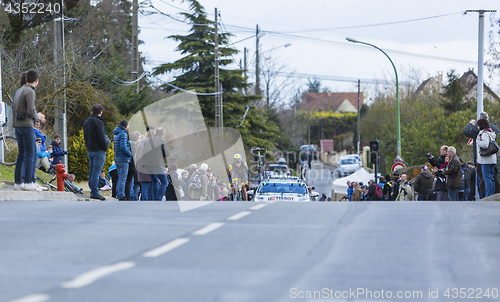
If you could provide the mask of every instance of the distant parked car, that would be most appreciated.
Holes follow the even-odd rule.
[[[337,163],[338,168],[338,173],[340,177],[345,177],[357,171],[362,167],[361,158],[357,155],[345,155],[347,156],[342,156]]]
[[[313,152],[314,157],[312,158],[316,160],[317,158],[317,151],[314,145],[302,145],[301,147],[301,151],[304,152]]]

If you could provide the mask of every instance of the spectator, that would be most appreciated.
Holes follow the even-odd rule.
[[[370,179],[367,190],[368,200],[375,201],[380,201],[382,198],[382,191],[379,184],[375,183],[375,181]],[[380,196],[376,194],[377,192],[377,185],[380,189],[379,192]]]
[[[138,171],[138,179],[141,184],[141,196],[140,200],[142,201],[153,200],[152,187],[152,182],[151,178],[144,168],[142,168],[142,164],[144,160],[144,151],[146,142],[155,135],[153,130],[148,130],[145,134],[144,139],[137,144],[137,148],[135,154],[136,155],[134,159],[136,164],[136,167]]]
[[[127,200],[125,193],[125,187],[127,180],[129,165],[132,159],[132,155],[130,147],[130,143],[128,137],[128,120],[122,119],[119,124],[113,131],[114,135],[113,139],[114,143],[114,148],[115,160],[116,168],[118,176],[116,192],[116,198],[121,201]]]
[[[42,140],[41,138],[37,138],[36,140],[37,146],[37,158],[36,167],[40,167],[43,171],[48,171],[50,167],[49,156],[50,158],[50,152],[45,149],[44,151]]]
[[[127,176],[127,180],[125,188],[125,194],[127,199],[134,200],[139,200],[140,187],[140,183],[138,179],[138,176],[134,158],[136,153],[137,145],[140,138],[140,134],[136,131],[129,134],[129,138],[130,142],[131,152],[133,156],[130,163],[129,168],[129,172]]]
[[[167,201],[176,201],[181,199],[180,192],[182,188],[182,186],[179,179],[179,175],[177,173],[178,167],[176,163],[169,164],[167,177],[168,179],[168,184],[166,189],[165,196]]]
[[[104,166],[106,153],[110,140],[106,134],[106,128],[102,118],[102,114],[104,109],[101,104],[95,104],[92,108],[92,115],[83,123],[84,138],[87,150],[89,165],[89,180],[88,180],[90,191],[90,198],[94,199],[105,200],[105,197],[101,196],[98,189],[98,185],[99,175]]]
[[[62,163],[62,156],[66,155],[69,153],[67,151],[63,151],[61,145],[61,139],[60,135],[56,134],[54,137],[54,139],[51,143],[52,149],[53,147],[53,152],[51,153],[52,161],[54,164],[55,165]]]
[[[392,192],[391,199],[395,201],[399,193],[399,189],[401,181],[400,179],[400,175],[398,171],[394,171],[393,174]]]
[[[314,152],[310,151],[309,150],[307,158],[308,164],[308,169],[312,169],[312,165],[313,153]]]
[[[182,188],[182,190],[184,193],[182,200],[190,200],[189,191],[189,177],[188,179],[189,174],[188,171],[183,171],[181,175],[180,183]]]
[[[327,197],[325,193],[324,192],[319,200],[320,201],[326,201]]]
[[[433,170],[436,174],[436,178],[434,182],[434,188],[437,193],[436,198],[437,201],[449,201],[448,195],[448,191],[446,187],[446,176],[443,172],[443,170],[447,165],[449,161],[449,157],[446,155],[445,159],[445,163],[439,167],[434,167]]]
[[[152,190],[153,200],[161,201],[165,193],[166,188],[168,184],[168,180],[165,171],[165,167],[166,159],[170,154],[164,138],[165,129],[161,127],[158,127],[154,135],[138,145],[138,153],[141,146],[139,161],[142,163],[136,167],[141,172],[149,174],[152,182]]]
[[[222,191],[219,184],[218,175],[214,173],[212,176],[212,186],[213,190],[212,197],[214,201],[222,201],[222,197],[221,195]]]
[[[35,166],[37,158],[35,135],[33,131],[33,122],[38,119],[35,107],[35,91],[39,82],[38,77],[38,72],[31,70],[26,73],[26,85],[23,85],[15,94],[13,108],[13,125],[15,129],[15,134],[18,145],[18,155],[15,170],[15,181],[14,190],[40,191],[43,190],[35,184]]]
[[[104,191],[112,190],[111,186],[108,180],[105,176],[105,172],[103,171],[102,171],[99,177],[99,181],[98,184],[99,190]]]
[[[301,168],[303,169],[305,168],[307,163],[308,157],[307,153],[303,151],[301,151],[300,156],[301,164]]]
[[[467,200],[471,201],[475,200],[476,190],[476,169],[473,161],[472,161],[467,162],[467,163],[470,173],[469,189],[468,196]]]
[[[490,126],[489,121],[485,119],[481,119],[476,122],[480,130],[476,139],[477,153],[477,162],[481,168],[482,176],[485,186],[484,197],[490,196],[495,194],[495,177],[496,179],[495,169],[497,161],[497,157],[496,153],[489,155],[481,155],[481,149],[488,149],[490,142],[495,141],[497,136]]]
[[[431,153],[429,157],[428,155],[428,159],[431,165],[435,167],[440,167],[444,164],[445,160],[445,157],[447,153],[448,146],[444,145],[440,147],[440,157],[436,159]]]
[[[115,161],[113,161],[111,166],[109,167],[108,172],[108,177],[111,181],[112,187],[112,197],[115,198],[116,198],[116,193],[118,177],[118,174]]]
[[[349,201],[352,201],[352,195],[354,191],[354,188],[353,183],[351,183],[348,179],[347,181],[347,187],[348,185],[347,192]]]
[[[402,174],[401,176],[399,193],[395,200],[398,201],[412,201],[414,196],[412,189],[407,179],[407,175],[406,174]]]
[[[190,196],[191,196],[193,200],[206,200],[207,198],[207,192],[208,178],[206,174],[206,172],[208,169],[208,165],[204,162],[199,169],[195,172],[191,178],[189,188],[190,186]],[[198,184],[201,184],[201,187],[199,188]]]
[[[362,193],[361,198],[362,201],[367,201],[368,199],[368,187],[366,185],[362,185],[361,188]]]
[[[76,178],[75,174],[69,174],[68,176],[68,180],[77,190],[82,191],[82,189],[77,186],[76,187],[76,183],[75,185],[74,182]]]
[[[384,198],[383,199],[387,201],[393,200],[392,197],[392,183],[393,185],[391,178],[389,174],[388,173],[385,177],[385,182],[383,188],[383,194]]]
[[[463,176],[461,168],[460,160],[456,155],[456,151],[455,147],[450,146],[447,151],[449,159],[448,163],[443,171],[443,173],[447,176],[446,181],[446,185],[448,192],[448,197],[450,201],[459,201],[458,193],[458,189],[462,184],[463,180]]]
[[[418,195],[417,200],[422,201],[426,200],[428,193],[432,188],[433,190],[433,180],[434,178],[432,174],[426,165],[425,165],[423,166],[422,166],[420,174],[416,176],[414,181],[413,183],[413,187],[415,191]]]
[[[473,139],[473,144],[474,164],[476,168],[477,177],[476,178],[476,184],[479,189],[479,197],[481,198],[485,196],[485,184],[482,176],[482,172],[481,165],[477,161],[478,157],[478,153],[476,143],[477,143],[476,139],[480,131],[475,120],[471,120],[465,128],[463,132],[465,136]],[[495,166],[494,176],[495,188],[495,192],[498,193],[500,192],[500,184],[496,176],[498,173],[497,167]],[[498,137],[499,130],[498,126],[494,124],[490,124],[490,128],[494,131],[496,137]],[[489,120],[489,115],[485,112],[481,112],[479,119]]]

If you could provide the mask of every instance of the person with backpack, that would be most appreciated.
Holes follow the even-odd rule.
[[[398,201],[412,201],[414,198],[414,194],[410,185],[407,179],[407,175],[402,173],[400,181],[399,193],[396,198],[395,200]]]
[[[193,200],[206,200],[207,198],[208,176],[207,178],[206,172],[208,169],[208,165],[204,162],[197,171],[193,173],[189,182],[189,187],[190,195]]]
[[[413,185],[414,190],[418,195],[417,199],[418,201],[422,201],[426,200],[428,193],[433,187],[434,178],[432,173],[431,173],[426,165],[425,165],[423,166],[422,166],[420,174],[416,176]]]
[[[380,186],[372,180],[370,180],[368,184],[368,191],[367,196],[368,194],[368,200],[373,201],[380,201],[382,198],[382,190]]]
[[[391,199],[392,191],[392,182],[391,178],[389,174],[388,173],[385,177],[385,182],[383,188],[383,192],[384,200],[389,201],[393,199]]]

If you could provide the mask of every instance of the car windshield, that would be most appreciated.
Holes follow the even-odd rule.
[[[346,159],[342,159],[341,161],[341,165],[347,165],[356,164],[357,162],[355,158],[350,158]]]
[[[265,183],[260,186],[258,190],[258,193],[289,193],[302,194],[306,194],[306,187],[304,186],[300,186],[300,184],[296,183]]]
[[[310,146],[303,146],[301,149],[304,151],[314,151],[315,149],[316,148],[312,145],[308,145]]]
[[[272,166],[270,165],[268,170],[271,172],[284,173],[286,173],[287,169],[286,166],[282,165],[274,165]]]

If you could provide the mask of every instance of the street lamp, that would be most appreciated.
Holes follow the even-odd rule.
[[[286,43],[286,44],[278,46],[262,52],[260,53],[262,54],[276,49],[279,48],[283,47],[286,48],[292,45],[291,43]]]
[[[391,63],[395,73],[396,79],[396,99],[397,121],[397,152],[400,156],[401,154],[401,137],[400,120],[400,116],[399,95],[399,90],[398,77],[395,65],[394,64],[390,57],[384,51],[378,47],[372,44],[360,41],[350,38],[346,38],[347,41],[354,43],[364,44],[375,48],[382,52],[389,60]]]

